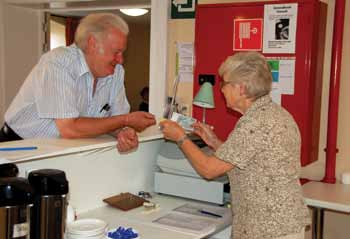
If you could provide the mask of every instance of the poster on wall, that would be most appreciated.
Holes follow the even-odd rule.
[[[264,28],[263,49],[263,53],[288,53],[292,54],[295,53],[296,35],[298,3],[293,3],[291,4],[266,4],[264,7]]]
[[[176,73],[179,77],[179,81],[184,82],[193,82],[193,54],[194,44],[192,43],[186,42],[178,42],[176,48]]]
[[[276,103],[280,103],[281,99],[280,99],[282,94],[289,95],[294,95],[295,71],[295,57],[267,57],[267,61],[270,66],[273,80],[272,85],[272,90],[271,95]]]
[[[262,47],[262,29],[263,19],[234,19],[234,29],[233,46],[233,50],[236,51],[261,51]]]

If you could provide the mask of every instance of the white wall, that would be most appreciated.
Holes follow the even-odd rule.
[[[65,171],[70,186],[69,202],[75,207],[79,213],[105,205],[102,200],[107,197],[116,195],[122,192],[128,192],[136,194],[140,191],[153,191],[154,185],[154,172],[156,168],[156,158],[162,140],[157,140],[140,143],[138,150],[132,153],[120,155],[115,148],[105,152],[99,153],[87,153],[75,154],[23,163],[19,163],[20,176],[25,176],[25,172],[29,169],[39,169],[48,168],[59,169]]]

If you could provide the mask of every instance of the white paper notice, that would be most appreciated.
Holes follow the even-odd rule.
[[[271,88],[275,89],[278,88],[280,94],[285,94],[292,95],[294,94],[295,74],[295,57],[267,57],[267,61],[269,64],[271,69],[271,73],[273,78],[273,87]]]
[[[270,95],[272,99],[272,101],[273,101],[278,104],[281,105],[281,94],[280,89],[273,84],[272,89],[270,93]]]
[[[177,43],[177,73],[180,77],[179,78],[180,81],[185,82],[193,82],[193,43]]]
[[[294,59],[292,60],[280,60],[280,64],[279,69],[280,74],[279,77],[280,81],[279,81],[282,94],[286,94],[293,95],[294,93],[295,72],[295,61]]]
[[[297,15],[298,3],[293,3],[291,4],[265,4],[264,9],[264,26],[263,49],[263,53],[295,53],[296,32],[297,24]]]

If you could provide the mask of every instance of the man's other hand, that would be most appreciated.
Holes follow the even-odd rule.
[[[129,151],[138,147],[138,137],[135,130],[131,128],[127,127],[119,131],[116,136],[117,141],[117,145],[116,146],[119,152],[121,153]]]
[[[146,112],[136,111],[137,112],[133,112],[126,115],[126,120],[125,124],[127,127],[131,127],[137,131],[137,132],[141,132],[142,131],[148,127],[156,124],[156,121],[154,115]]]

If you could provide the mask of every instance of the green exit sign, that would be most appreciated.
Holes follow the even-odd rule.
[[[179,19],[194,18],[195,16],[195,9],[197,4],[197,0],[171,0],[172,4],[171,5],[171,18],[174,19]]]

